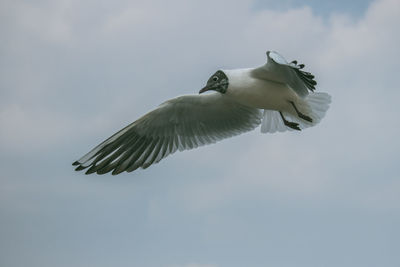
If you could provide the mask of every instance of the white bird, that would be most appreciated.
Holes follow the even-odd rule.
[[[177,97],[167,101],[110,137],[74,163],[77,171],[88,168],[86,174],[96,173],[101,174],[111,172],[115,175],[125,171],[130,172],[140,167],[144,169],[157,162],[178,150],[182,151],[208,144],[255,129],[261,123],[261,133],[271,133],[289,130],[299,130],[316,125],[322,119],[329,107],[331,97],[326,93],[314,93],[316,83],[312,74],[301,69],[305,66],[294,61],[289,63],[276,52],[267,51],[267,64],[260,67],[254,68],[227,70],[219,70],[209,78],[205,87],[201,89],[198,95],[186,95]],[[201,94],[207,91],[214,91],[207,94]]]

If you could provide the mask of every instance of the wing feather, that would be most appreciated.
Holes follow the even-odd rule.
[[[297,64],[297,61],[293,61],[290,63],[287,62],[284,57],[280,55],[277,52],[269,51],[268,50],[267,55],[268,60],[266,64],[258,68],[256,68],[252,71],[252,75],[257,78],[288,84],[299,96],[304,97],[308,95],[308,91],[314,91],[317,83],[314,79],[315,77],[310,72],[306,72],[302,70],[304,68],[304,64]]]
[[[77,166],[75,170],[82,170],[88,168],[86,174],[94,173],[101,174],[111,172],[115,175],[125,171],[130,172],[140,168],[147,168],[180,149],[180,151],[196,148],[203,145],[214,143],[219,140],[252,130],[261,123],[262,115],[258,109],[247,107],[232,101],[224,95],[215,92],[210,94],[181,96],[165,102],[155,109],[121,130],[100,144],[73,164]]]

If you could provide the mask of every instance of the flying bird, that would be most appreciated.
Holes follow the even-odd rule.
[[[219,70],[212,75],[198,94],[180,96],[167,101],[116,133],[97,146],[81,158],[73,163],[77,171],[87,169],[86,174],[96,173],[103,174],[110,172],[115,175],[125,171],[132,172],[140,167],[145,169],[178,150],[182,151],[191,149],[208,144],[252,130],[261,125],[261,133],[282,132],[288,130],[300,130],[316,125],[324,116],[332,99],[329,94],[315,92],[316,81],[311,73],[303,71],[304,66],[296,61],[288,62],[276,52],[267,51],[267,63],[260,67],[228,70]]]

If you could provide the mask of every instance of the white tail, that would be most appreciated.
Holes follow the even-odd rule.
[[[318,92],[316,93],[309,93],[304,99],[308,106],[309,107],[305,109],[311,110],[305,114],[312,118],[312,123],[300,118],[296,115],[291,114],[286,112],[282,112],[284,116],[288,121],[298,123],[300,128],[303,129],[314,126],[319,123],[324,116],[326,112],[329,108],[329,104],[331,103],[331,97],[329,94],[322,92]],[[283,121],[278,111],[272,110],[264,110],[263,119],[261,126],[261,133],[269,133],[282,132],[288,130],[293,130],[293,129],[284,125]]]

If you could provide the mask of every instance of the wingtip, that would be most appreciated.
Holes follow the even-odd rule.
[[[85,173],[86,175],[94,173],[97,171],[95,167],[96,166],[91,166]]]
[[[87,168],[88,167],[85,167],[81,165],[80,165],[74,169],[76,170],[74,171],[80,171]]]
[[[74,166],[76,166],[80,164],[78,161],[76,161],[71,164]]]
[[[125,169],[121,169],[115,168],[112,172],[111,174],[114,176],[119,174],[125,171]]]

